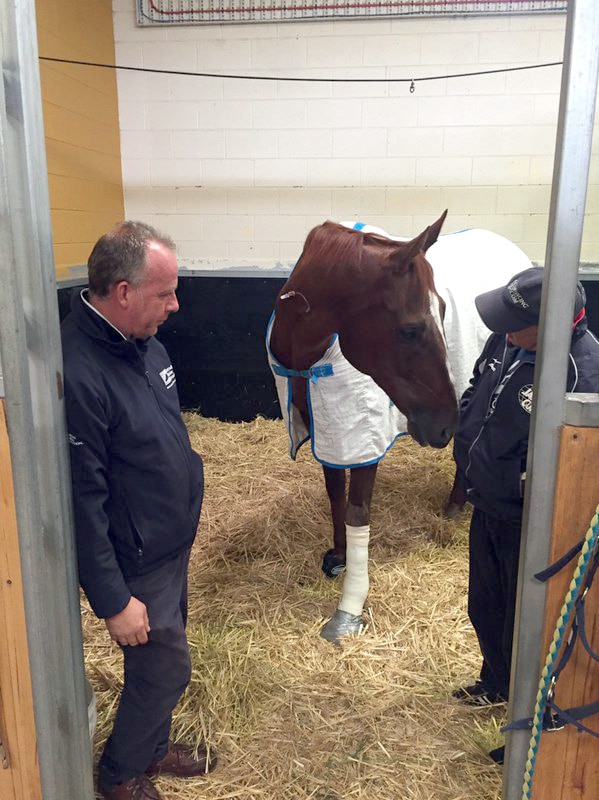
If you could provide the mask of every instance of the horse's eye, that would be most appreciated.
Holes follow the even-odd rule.
[[[423,327],[419,325],[407,325],[409,326],[404,326],[399,329],[399,336],[402,341],[406,343],[415,343],[419,341],[422,337],[423,331]]]

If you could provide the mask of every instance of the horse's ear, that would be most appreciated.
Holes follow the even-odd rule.
[[[448,211],[447,208],[437,221],[427,228],[426,232],[427,234],[425,243],[423,247],[425,253],[437,240],[447,215]]]

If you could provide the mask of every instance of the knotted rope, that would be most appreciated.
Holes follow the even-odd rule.
[[[552,683],[554,668],[562,645],[564,634],[570,618],[572,609],[580,592],[580,588],[596,546],[599,534],[599,504],[588,528],[570,586],[561,609],[547,657],[541,674],[532,724],[532,729],[525,768],[522,792],[522,800],[530,800],[533,780],[541,734],[543,730],[543,720],[547,702],[548,690]]]

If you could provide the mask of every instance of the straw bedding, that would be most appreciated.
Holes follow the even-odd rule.
[[[466,615],[468,514],[449,522],[439,514],[451,483],[451,452],[419,448],[409,437],[401,438],[380,466],[372,505],[368,629],[336,648],[318,636],[320,628],[339,600],[341,583],[324,578],[319,563],[331,537],[328,506],[321,470],[305,447],[296,464],[289,459],[284,424],[259,418],[250,423],[230,424],[189,414],[185,416],[193,446],[205,457],[206,493],[199,534],[190,565],[190,607],[188,632],[193,664],[192,682],[174,715],[173,736],[193,744],[204,738],[219,750],[220,766],[210,776],[192,780],[159,779],[158,786],[167,799],[228,800],[499,800],[501,774],[484,753],[501,743],[502,710],[469,710],[451,698],[451,689],[476,676],[480,664],[475,638]],[[94,747],[98,755],[109,731],[122,678],[120,652],[84,603],[83,612],[86,667],[97,696],[99,718]]]

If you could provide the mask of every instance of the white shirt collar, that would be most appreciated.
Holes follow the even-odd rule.
[[[96,308],[88,301],[85,295],[90,291],[88,289],[84,289],[80,291],[80,296],[84,304],[89,308],[109,325],[126,340],[129,338],[124,334],[115,326]]]

